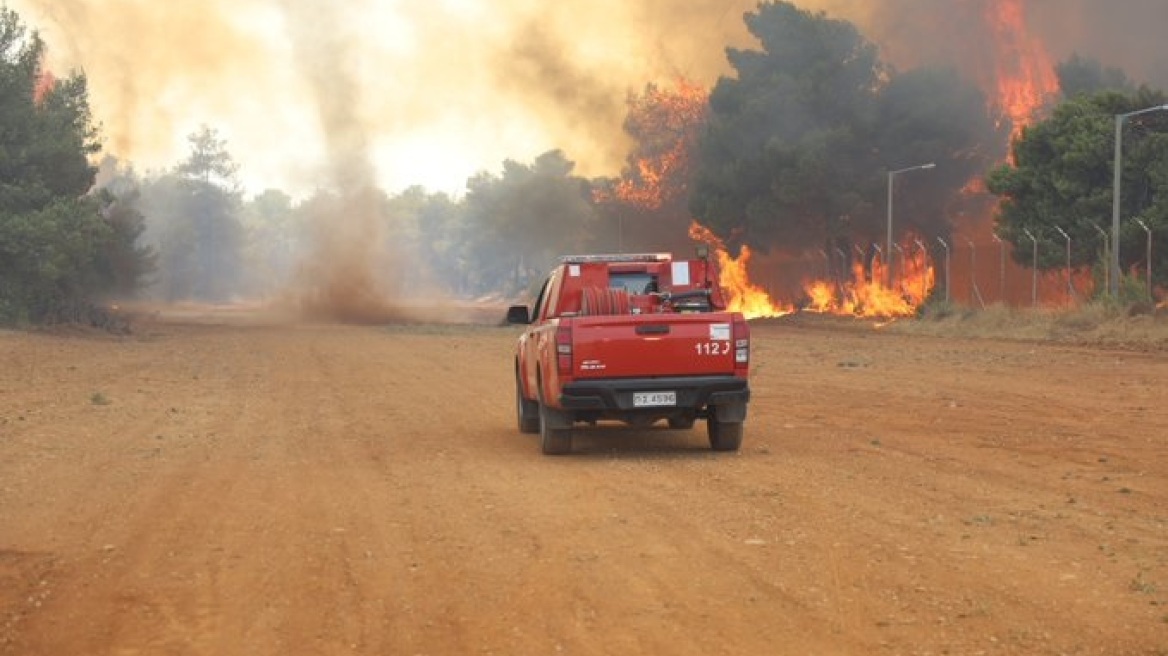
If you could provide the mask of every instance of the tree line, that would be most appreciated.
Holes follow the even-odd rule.
[[[726,50],[731,72],[720,78],[707,98],[683,82],[674,89],[650,85],[629,97],[625,131],[635,144],[618,178],[582,178],[566,153],[552,149],[530,162],[504,161],[500,172],[483,172],[469,179],[460,197],[414,187],[395,194],[376,192],[370,211],[382,249],[395,255],[400,265],[385,274],[393,292],[470,296],[521,293],[560,253],[685,248],[691,216],[721,236],[729,246],[795,253],[831,248],[852,254],[854,245],[883,241],[886,173],[928,161],[937,165],[927,176],[914,176],[912,193],[898,196],[896,236],[949,237],[969,180],[985,175],[988,190],[1000,200],[995,232],[1013,245],[1019,263],[1029,265],[1030,234],[1043,241],[1041,268],[1064,267],[1059,229],[1073,236],[1073,265],[1090,267],[1101,259],[1099,230],[1110,215],[1114,116],[1167,102],[1163,92],[1133,85],[1122,72],[1078,56],[1058,66],[1064,96],[1045,119],[1021,131],[1007,158],[1001,147],[1013,127],[992,121],[980,88],[953,70],[925,67],[901,72],[880,59],[878,49],[851,23],[776,0],[743,15],[758,47]],[[96,159],[102,148],[88,105],[87,78],[80,72],[57,80],[43,70],[44,43],[13,11],[0,8],[0,323],[76,320],[106,299],[143,293],[163,300],[221,301],[279,294],[310,256],[321,216],[337,205],[336,190],[322,189],[301,200],[275,188],[246,198],[228,145],[211,126],[190,135],[188,157],[162,173],[141,176],[129,163]],[[1123,165],[1123,268],[1146,267],[1134,218],[1160,233],[1168,223],[1168,112],[1143,115],[1126,125]],[[1168,249],[1160,249],[1152,266],[1161,285],[1168,277]]]

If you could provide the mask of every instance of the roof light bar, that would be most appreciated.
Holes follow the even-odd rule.
[[[659,262],[670,261],[673,256],[669,253],[641,253],[639,254],[612,254],[590,255],[570,255],[561,257],[561,263],[568,264],[597,263],[632,262]]]

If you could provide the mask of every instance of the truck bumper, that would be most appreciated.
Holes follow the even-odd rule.
[[[747,379],[731,376],[700,376],[696,377],[678,377],[582,380],[564,384],[559,399],[560,406],[565,410],[597,411],[605,413],[669,412],[675,410],[698,410],[711,406],[737,406],[742,408],[743,414],[750,395]],[[664,407],[638,407],[633,404],[634,392],[662,392],[666,391],[676,392],[676,405]]]

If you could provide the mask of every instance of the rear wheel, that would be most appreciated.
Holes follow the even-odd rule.
[[[522,384],[517,375],[516,380],[516,405],[518,429],[521,433],[530,434],[534,434],[540,432],[539,404],[535,401],[531,400],[525,398],[522,392]]]
[[[718,419],[716,407],[711,409],[711,414],[707,421],[707,429],[711,448],[716,451],[736,451],[740,449],[743,433],[743,425],[742,421],[734,422],[723,422]]]
[[[572,430],[570,426],[566,428],[561,427],[564,421],[562,413],[543,404],[539,404],[539,430],[541,437],[541,444],[542,452],[547,455],[562,455],[571,452]]]

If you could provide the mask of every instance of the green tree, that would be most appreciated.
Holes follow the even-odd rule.
[[[1144,88],[1128,95],[1111,91],[1079,96],[1058,106],[1050,118],[1027,128],[1013,146],[1013,162],[993,169],[987,179],[988,189],[1002,200],[997,218],[997,234],[1015,245],[1015,258],[1031,253],[1028,231],[1039,241],[1039,268],[1049,269],[1065,266],[1066,239],[1057,230],[1062,229],[1072,240],[1072,267],[1090,266],[1099,260],[1104,240],[1101,230],[1110,237],[1113,195],[1115,116],[1168,102],[1165,93]],[[1126,120],[1123,140],[1120,256],[1123,270],[1146,266],[1145,233],[1136,222],[1137,218],[1162,235],[1168,224],[1168,118],[1162,113],[1151,113]],[[1159,250],[1152,269],[1162,281],[1168,261],[1168,250]]]
[[[37,32],[29,33],[16,13],[0,6],[0,322],[75,320],[94,315],[93,301],[109,293],[129,293],[148,264],[148,253],[135,250],[138,229],[113,194],[92,193],[96,169],[89,160],[100,148],[88,105],[87,79],[81,73],[57,80],[42,69],[44,46]]]
[[[156,253],[143,243],[142,236],[146,230],[145,218],[139,208],[141,196],[141,183],[132,168],[122,165],[116,158],[107,156],[100,165],[94,197],[99,204],[101,216],[105,219],[113,234],[113,240],[105,245],[101,265],[107,279],[110,291],[115,297],[126,298],[135,295],[147,276],[155,270],[157,262]]]
[[[466,205],[442,193],[428,195],[418,211],[419,252],[431,272],[432,278],[442,284],[448,292],[465,296],[471,292],[475,277],[468,266],[476,246],[473,239],[473,233],[467,217]]]
[[[248,264],[244,273],[243,290],[250,294],[266,295],[279,291],[291,281],[297,262],[305,256],[309,235],[303,216],[295,212],[293,200],[287,193],[274,189],[267,189],[242,206],[241,223],[245,234],[243,251],[245,260]]]
[[[864,136],[856,131],[871,124],[876,110],[874,92],[885,73],[875,48],[849,23],[797,8],[789,2],[768,2],[745,16],[747,28],[758,40],[763,50],[728,49],[727,56],[737,76],[720,78],[710,97],[710,126],[701,144],[698,171],[690,208],[706,226],[727,237],[740,236],[754,247],[768,248],[774,245],[808,245],[823,237],[828,222],[855,210],[856,175],[842,168],[855,161]]]
[[[12,212],[36,209],[63,197],[78,197],[86,193],[93,184],[95,169],[87,159],[101,149],[88,105],[87,78],[79,73],[58,81],[42,69],[44,45],[37,32],[29,33],[15,12],[0,6],[0,121],[3,146],[0,150],[0,206]]]
[[[596,217],[591,201],[592,191],[588,180],[572,175],[574,164],[559,151],[551,151],[536,158],[534,164],[526,165],[510,160],[504,162],[502,176],[482,173],[469,180],[466,202],[469,221],[474,225],[479,246],[468,265],[477,273],[474,293],[503,289],[513,292],[528,286],[532,278],[543,275],[558,256],[583,247]]]
[[[1097,60],[1073,54],[1071,58],[1057,65],[1056,70],[1060,89],[1066,98],[1073,99],[1079,96],[1096,94],[1102,91],[1114,91],[1128,93],[1136,91],[1134,86],[1121,69],[1105,67]]]
[[[950,72],[922,70],[899,75],[879,59],[877,49],[850,23],[800,9],[790,2],[766,2],[745,17],[748,29],[758,40],[762,50],[728,50],[728,60],[736,76],[720,78],[711,95],[709,127],[701,141],[690,208],[700,221],[728,240],[728,244],[746,243],[756,248],[800,251],[833,240],[874,240],[885,228],[886,171],[931,162],[938,164],[927,183],[903,181],[918,190],[930,185],[937,190],[898,204],[906,221],[896,223],[898,235],[909,227],[928,236],[948,233],[945,202],[967,181],[971,171],[984,170],[988,154],[977,150],[995,130],[987,115],[985,101],[971,83]]]
[[[217,302],[226,300],[241,290],[244,231],[241,221],[242,195],[236,176],[237,166],[215,129],[204,126],[188,137],[191,148],[190,155],[170,173],[150,181],[143,190],[144,205],[151,226],[149,232],[159,251],[159,291],[166,300],[184,299]]]
[[[467,230],[465,206],[442,193],[430,193],[421,187],[413,186],[388,200],[387,210],[386,252],[391,254],[396,267],[395,279],[401,289],[398,293],[428,296],[436,293],[447,294],[462,294],[467,292],[467,284],[470,280],[464,255],[476,248]]]

